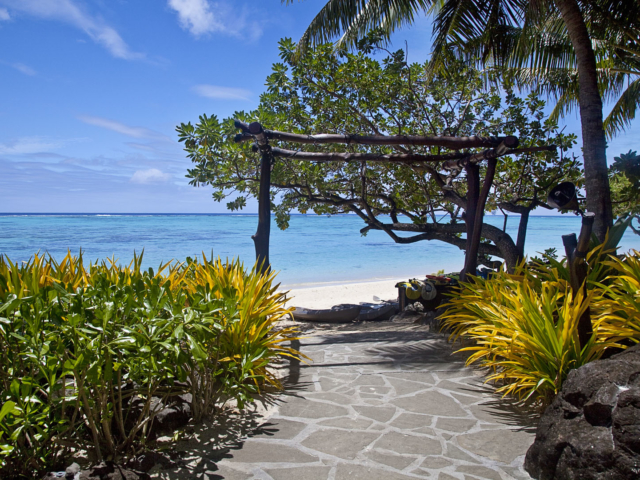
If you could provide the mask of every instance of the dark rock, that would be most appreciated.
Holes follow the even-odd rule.
[[[640,344],[608,359],[592,362],[578,369],[571,371],[560,392],[541,417],[538,427],[535,441],[528,451],[525,460],[525,468],[533,478],[541,480],[561,479],[600,480],[640,479]]]
[[[112,462],[104,462],[80,473],[80,480],[146,480],[150,479],[149,475],[143,472],[130,470],[115,464]]]
[[[111,462],[103,462],[89,469],[80,471],[78,466],[77,472],[74,467],[73,478],[80,480],[150,480],[149,475],[143,472],[127,469]],[[43,480],[51,480],[63,478],[69,478],[66,472],[51,472],[44,477]],[[71,467],[78,464],[73,464]]]
[[[188,423],[192,416],[190,406],[191,398],[190,394],[171,396],[164,408],[160,405],[161,399],[157,397],[153,397],[150,403],[150,410],[156,410],[162,408],[154,417],[148,437],[152,440],[163,434],[172,434],[178,429],[182,428]],[[145,404],[144,399],[137,398],[132,401],[131,410],[124,428],[130,430],[133,426],[134,419],[137,419]]]
[[[80,465],[74,462],[70,466],[66,468],[65,472],[65,476],[66,480],[78,480],[81,469]]]
[[[150,438],[154,438],[159,435],[165,433],[172,433],[176,430],[185,426],[191,418],[190,397],[192,396],[188,394],[175,397],[172,403],[156,414],[153,421]]]
[[[163,470],[176,464],[169,458],[159,452],[147,451],[128,461],[126,465],[129,468],[144,472],[150,471],[155,465],[159,465]]]

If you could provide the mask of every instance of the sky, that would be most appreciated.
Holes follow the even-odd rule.
[[[226,205],[212,200],[210,187],[192,188],[185,177],[190,164],[176,138],[175,127],[182,122],[195,122],[202,113],[226,118],[235,111],[256,108],[272,64],[278,61],[278,40],[287,36],[297,40],[325,1],[311,0],[284,5],[278,0],[161,0],[151,1],[103,0],[0,0],[0,153],[0,213],[107,212],[134,213],[225,213]],[[427,18],[419,18],[414,25],[395,34],[392,46],[402,49],[407,41],[410,61],[422,61],[429,56],[432,29]],[[608,157],[639,147],[640,125],[636,121],[630,129],[609,143]],[[576,113],[565,120],[567,132],[581,133]],[[244,212],[257,212],[256,202],[250,201]]]

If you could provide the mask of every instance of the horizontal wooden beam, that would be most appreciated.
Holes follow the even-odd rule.
[[[496,137],[484,137],[480,136],[462,137],[434,136],[419,136],[399,135],[391,136],[377,135],[371,136],[328,134],[306,135],[268,130],[262,130],[268,139],[284,141],[293,143],[312,144],[330,144],[334,143],[345,144],[378,145],[403,145],[426,146],[437,146],[454,149],[483,148],[481,147],[494,148],[502,144],[509,148],[516,148],[519,144],[516,136]],[[253,140],[253,136],[249,131],[248,124],[235,120],[236,127],[242,129],[243,133],[237,135],[233,138],[237,143]]]
[[[325,162],[340,161],[344,162],[355,161],[366,161],[396,163],[438,162],[459,159],[469,156],[462,153],[457,153],[438,155],[398,154],[353,153],[321,152],[307,152],[288,150],[275,147],[272,147],[272,152],[275,157],[287,158],[318,162]]]
[[[501,155],[495,150],[486,150],[480,153],[472,155],[457,153],[438,155],[394,154],[354,153],[320,152],[307,152],[288,150],[272,146],[272,154],[276,157],[295,159],[307,161],[324,162],[340,161],[344,162],[357,161],[367,161],[408,164],[432,162],[444,162],[443,168],[461,168],[468,162],[476,163],[489,158],[497,158],[505,155],[529,153],[554,150],[558,147],[550,146],[503,150]]]

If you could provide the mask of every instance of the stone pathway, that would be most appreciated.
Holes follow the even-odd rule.
[[[236,445],[209,456],[210,463],[201,463],[198,474],[192,469],[193,478],[239,480],[252,479],[295,480],[397,480],[423,478],[443,480],[502,479],[529,479],[522,467],[525,453],[534,439],[535,417],[493,394],[476,372],[464,366],[464,355],[451,355],[452,349],[443,335],[429,332],[426,326],[369,323],[364,325],[314,335],[302,340],[301,351],[314,360],[308,365],[295,363],[290,366],[286,393],[280,396],[273,414]]]

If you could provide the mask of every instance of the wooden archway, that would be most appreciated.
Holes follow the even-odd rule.
[[[270,202],[271,167],[276,157],[293,158],[300,160],[315,162],[376,162],[397,163],[409,165],[422,163],[439,162],[446,168],[466,169],[467,177],[466,241],[465,262],[461,277],[463,281],[467,272],[475,272],[477,267],[477,258],[486,203],[495,174],[498,158],[505,155],[555,150],[556,145],[518,149],[519,140],[516,136],[493,137],[472,136],[468,137],[424,136],[387,136],[379,135],[371,136],[328,134],[304,135],[264,129],[258,121],[248,124],[235,119],[235,126],[242,131],[233,138],[238,143],[248,141],[254,141],[254,151],[261,153],[260,183],[258,196],[259,212],[258,230],[252,237],[255,245],[257,261],[261,264],[263,270],[269,270]],[[485,147],[484,151],[477,153],[456,152],[439,155],[303,152],[283,149],[270,145],[270,139],[303,144],[347,144],[392,146],[399,145],[439,146],[455,150]],[[481,186],[479,162],[488,161],[484,179]]]

